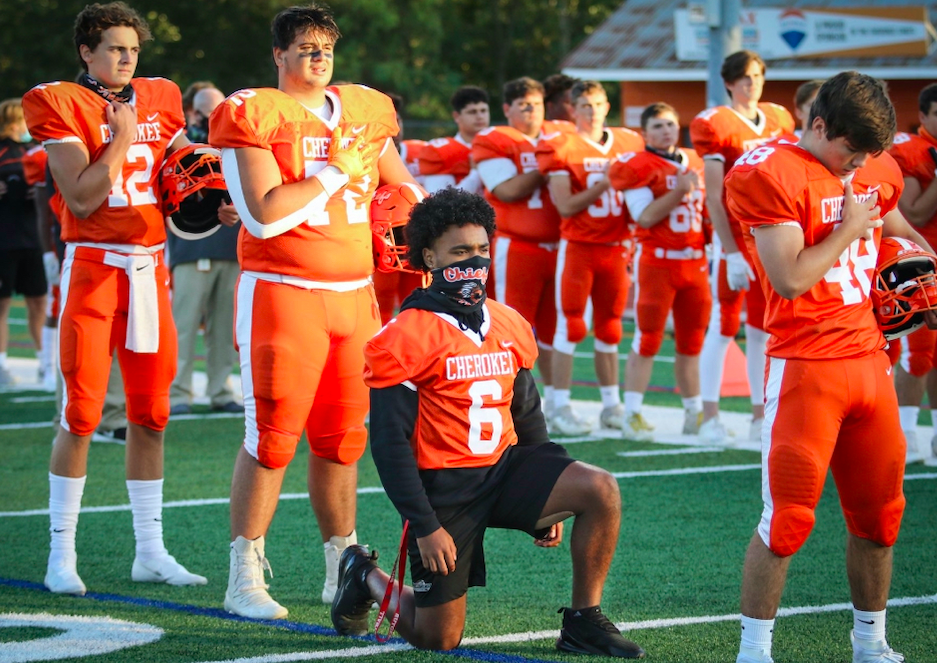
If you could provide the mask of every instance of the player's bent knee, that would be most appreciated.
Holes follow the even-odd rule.
[[[410,644],[419,649],[445,651],[456,649],[460,644],[462,637],[462,632],[456,634],[440,633],[423,634],[415,635]]]
[[[100,422],[101,418],[101,413],[100,408],[96,411],[88,407],[79,407],[77,404],[69,403],[66,408],[63,423],[67,423],[66,430],[75,435],[81,437],[93,434]]]
[[[595,333],[595,338],[607,344],[617,346],[621,340],[622,336],[622,326],[620,320],[604,320],[606,321],[596,322]]]
[[[855,536],[866,539],[885,547],[892,547],[896,542],[906,502],[904,496],[900,495],[877,510],[868,512],[846,513],[845,517],[848,531]]]
[[[127,395],[127,415],[128,421],[155,431],[164,431],[169,419],[169,402],[168,398],[155,399],[151,396],[145,395]]]
[[[567,338],[570,343],[578,343],[585,339],[587,332],[587,326],[583,318],[567,318]]]
[[[367,431],[363,425],[336,434],[317,437],[309,439],[310,449],[318,457],[343,465],[350,465],[356,463],[362,456],[366,447]]]
[[[813,509],[800,505],[791,505],[780,508],[774,512],[770,522],[770,536],[766,544],[773,553],[780,557],[787,557],[793,555],[801,548],[808,538],[815,523],[815,514]]]
[[[262,435],[257,450],[256,459],[263,466],[269,469],[282,469],[290,463],[295,454],[296,446],[298,442],[293,436],[267,432]]]
[[[662,345],[664,335],[662,330],[649,331],[641,330],[640,345],[638,352],[641,356],[647,358],[656,356]]]

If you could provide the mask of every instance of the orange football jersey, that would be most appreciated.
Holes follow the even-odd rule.
[[[436,138],[426,143],[421,150],[418,157],[420,174],[424,176],[448,174],[453,176],[459,182],[468,175],[471,169],[470,156],[472,147],[461,141],[458,136]]]
[[[605,141],[601,145],[582,137],[577,133],[563,133],[540,142],[536,151],[539,169],[546,175],[564,174],[569,175],[572,195],[584,191],[603,179],[609,162],[622,154],[644,150],[644,141],[636,132],[623,128],[607,128],[605,132]],[[571,217],[561,219],[561,237],[567,240],[592,243],[612,244],[632,237],[631,221],[624,204],[621,192],[608,189],[586,209]]]
[[[48,159],[48,155],[44,148],[40,145],[29,149],[24,156],[22,161],[24,170],[25,180],[28,185],[33,186],[37,185],[44,186],[46,182],[46,168]]]
[[[556,133],[577,133],[577,128],[574,122],[567,120],[545,120],[542,126],[542,134],[549,135]]]
[[[419,160],[419,155],[426,143],[426,141],[415,139],[409,139],[401,142],[400,149],[401,158],[410,173],[415,178],[420,177]]]
[[[279,167],[283,184],[289,184],[313,176],[327,166],[331,137],[336,125],[342,128],[344,141],[350,142],[360,135],[379,152],[387,141],[399,132],[391,99],[384,94],[360,85],[328,87],[326,94],[333,107],[332,119],[327,123],[286,93],[272,88],[247,89],[234,93],[213,112],[210,119],[211,144],[223,148],[257,147],[271,151]],[[379,179],[376,162],[371,172],[362,179],[340,190],[328,200],[323,213],[313,215],[306,221],[275,237],[261,239],[251,234],[242,226],[239,236],[238,254],[242,270],[280,274],[325,282],[352,281],[368,277],[373,271],[372,240],[369,219],[369,206]],[[225,172],[228,189],[235,193],[240,186],[240,176]]]
[[[176,84],[163,78],[137,78],[132,81],[134,96],[131,102],[137,110],[137,135],[129,150],[121,172],[104,203],[87,218],[79,219],[66,207],[60,217],[63,241],[127,244],[150,246],[165,242],[165,221],[158,195],[159,172],[169,145],[183,132],[185,125],[180,91]],[[88,151],[91,163],[96,161],[108,146],[112,136],[104,114],[108,102],[96,93],[80,85],[68,82],[55,82],[38,85],[23,97],[23,106],[30,133],[44,145],[63,143],[82,143]]]
[[[929,150],[937,147],[937,138],[929,134],[924,127],[920,127],[917,135],[901,133],[896,134],[893,145],[889,152],[898,164],[905,178],[912,178],[918,181],[923,192],[935,178],[935,171],[937,165]],[[937,211],[924,227],[916,228],[933,247],[937,247]]]
[[[508,447],[518,443],[511,411],[515,379],[520,368],[532,369],[537,356],[536,342],[529,324],[513,309],[489,299],[483,328],[484,341],[471,331],[462,331],[452,316],[408,308],[387,324],[365,347],[365,383],[372,388],[386,388],[404,384],[415,388],[419,398],[419,414],[410,444],[420,470],[465,467],[486,467],[494,465]]]
[[[548,186],[544,184],[525,200],[509,203],[503,202],[485,188],[484,195],[495,211],[499,235],[534,243],[555,243],[559,241],[560,217],[550,197]],[[476,164],[493,159],[509,159],[519,174],[537,170],[536,146],[540,139],[533,139],[507,125],[488,128],[478,133],[473,142],[472,155]]]
[[[784,299],[772,287],[757,252],[750,230],[767,225],[797,225],[803,229],[805,246],[815,246],[832,233],[841,220],[844,201],[843,182],[807,151],[790,142],[756,148],[736,163],[726,178],[724,199],[728,214],[742,224],[758,277],[766,296],[765,328],[770,334],[766,355],[782,358],[815,359],[845,358],[866,355],[884,347],[885,342],[874,315],[869,295],[882,231],[876,228],[873,239],[856,239],[823,277],[806,292],[793,300]],[[888,154],[868,160],[854,175],[852,184],[857,200],[865,201],[877,190],[882,216],[895,208],[903,188],[903,181],[898,166]]]
[[[622,191],[630,189],[648,188],[656,200],[675,188],[678,173],[693,170],[699,173],[700,187],[685,196],[679,205],[672,210],[667,220],[663,220],[648,229],[636,225],[634,236],[646,246],[668,250],[703,249],[705,242],[703,231],[703,203],[705,196],[702,159],[691,149],[680,149],[684,160],[679,164],[648,151],[624,154],[610,165],[609,176],[612,188]]]

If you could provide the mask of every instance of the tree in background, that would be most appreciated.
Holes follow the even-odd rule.
[[[453,90],[466,83],[482,86],[492,94],[492,108],[499,107],[502,83],[525,74],[541,79],[558,70],[559,62],[619,6],[620,0],[395,0],[335,0],[330,4],[345,32],[337,48],[336,77],[403,95],[409,133],[416,138],[421,120],[445,121],[449,116],[447,101]],[[173,79],[183,88],[194,80],[214,80],[227,94],[243,87],[274,86],[276,82],[271,53],[270,20],[281,9],[294,3],[272,0],[130,0],[130,4],[146,17],[154,34],[137,74],[143,77],[156,72]],[[73,18],[87,2],[83,0],[4,0],[0,5],[0,42],[5,46],[0,55],[0,98],[20,96],[37,83],[55,80],[72,80],[80,69],[70,34]]]

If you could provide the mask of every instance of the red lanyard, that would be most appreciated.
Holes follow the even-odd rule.
[[[394,631],[399,618],[401,597],[403,593],[407,558],[409,520],[404,523],[398,555],[390,574],[386,590],[375,623],[375,636],[378,642],[385,643],[389,641]],[[383,622],[392,597],[395,577],[397,578],[398,596],[389,624],[389,629],[386,636],[379,633],[379,628]]]

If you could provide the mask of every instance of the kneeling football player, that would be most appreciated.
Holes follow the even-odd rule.
[[[536,342],[529,324],[513,309],[486,298],[490,238],[495,229],[493,209],[480,196],[449,188],[415,205],[406,228],[409,264],[432,274],[429,287],[415,290],[403,303],[399,314],[365,346],[366,382],[371,389],[371,450],[385,490],[408,526],[407,538],[413,586],[392,594],[389,611],[400,610],[396,629],[417,648],[447,650],[459,646],[465,626],[467,587],[485,585],[483,537],[487,526],[525,531],[543,548],[560,545],[564,518],[575,516],[571,545],[573,572],[571,607],[565,609],[558,649],[626,658],[643,658],[644,650],[621,635],[599,607],[619,530],[621,503],[618,482],[606,471],[569,458],[564,448],[549,441],[532,372],[537,355]],[[342,555],[331,619],[340,634],[366,634],[371,603],[384,597],[389,578],[363,546],[350,546]]]

